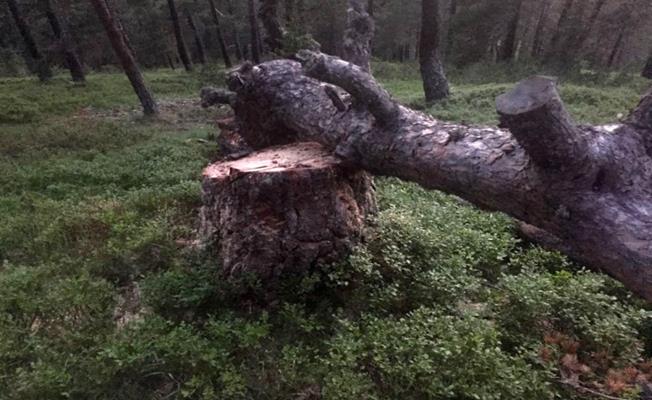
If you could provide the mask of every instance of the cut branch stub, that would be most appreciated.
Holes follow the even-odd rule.
[[[502,127],[508,128],[533,160],[538,167],[560,170],[566,170],[574,168],[577,164],[586,164],[585,160],[589,153],[588,142],[582,131],[577,128],[571,116],[566,110],[557,90],[557,83],[554,78],[535,76],[520,82],[512,91],[498,97],[497,102],[497,108],[500,118]]]
[[[200,92],[201,102],[201,106],[204,108],[210,107],[216,105],[233,105],[236,100],[236,96],[235,93],[223,89],[210,87],[203,87]]]
[[[223,274],[227,277],[237,278],[252,274],[271,285],[281,274],[306,272],[319,264],[341,260],[362,238],[367,217],[375,212],[375,200],[371,179],[365,172],[349,169],[317,143],[299,143],[265,150],[239,160],[211,165],[204,172],[202,222],[202,242],[218,252],[222,261]]]
[[[397,122],[400,115],[400,109],[397,103],[392,99],[390,94],[377,83],[370,74],[359,67],[337,58],[320,53],[309,51],[301,51],[298,56],[302,63],[306,75],[319,80],[339,86],[351,94],[357,104],[364,106],[376,119],[380,123],[384,125],[391,125]]]

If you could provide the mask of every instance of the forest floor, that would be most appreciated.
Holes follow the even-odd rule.
[[[597,392],[621,398],[636,398],[640,385],[652,377],[652,324],[645,306],[608,277],[583,270],[560,255],[520,243],[508,217],[472,209],[444,195],[390,179],[378,179],[380,212],[373,240],[342,263],[317,270],[306,276],[290,277],[273,305],[260,303],[261,283],[253,281],[227,285],[215,278],[218,266],[213,256],[188,248],[194,237],[200,198],[200,174],[216,153],[214,121],[227,110],[201,110],[197,92],[205,84],[220,84],[220,70],[192,73],[153,71],[145,75],[161,105],[161,118],[142,118],[126,78],[119,74],[91,74],[85,86],[72,85],[63,74],[44,86],[29,78],[0,78],[0,381],[2,399],[396,399],[401,398],[520,399],[591,398]],[[616,122],[633,107],[647,82],[632,75],[584,73],[562,79],[562,95],[573,115],[582,123]],[[451,73],[453,98],[426,110],[440,119],[495,125],[494,99],[532,68],[500,66]],[[376,73],[389,90],[404,103],[424,110],[420,82],[414,67],[378,63]]]

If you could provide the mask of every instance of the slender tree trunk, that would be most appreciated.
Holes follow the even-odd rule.
[[[279,4],[279,0],[261,0],[261,5],[259,13],[260,19],[266,33],[264,41],[272,52],[279,52],[282,48],[283,40],[286,34],[285,30],[280,23],[278,15]]]
[[[582,32],[578,35],[574,45],[572,46],[574,51],[578,51],[582,50],[586,41],[589,37],[594,28],[603,9],[606,4],[607,0],[598,0],[589,18],[588,22],[584,24]]]
[[[285,22],[287,27],[292,27],[295,19],[295,11],[296,7],[295,0],[285,0],[285,11],[284,16]]]
[[[503,47],[501,58],[504,61],[509,61],[514,59],[515,52],[517,43],[517,36],[520,18],[521,16],[522,0],[519,0],[515,5],[514,17],[511,19]]]
[[[232,64],[224,38],[223,32],[222,31],[218,13],[214,0],[209,0],[209,4],[212,17],[215,27],[216,36],[222,57],[226,68],[231,68]]]
[[[536,58],[542,54],[543,46],[543,33],[545,25],[547,13],[550,7],[550,0],[543,0],[541,10],[541,12],[537,21],[533,42],[531,51],[531,55]]]
[[[439,43],[438,8],[438,0],[422,0],[422,17],[419,58],[420,62],[420,68],[426,100],[429,103],[443,99],[449,96],[449,87],[439,55],[438,47]]]
[[[197,27],[193,16],[189,9],[185,9],[188,23],[193,33],[196,48],[199,61],[201,64],[205,64],[207,62],[205,48],[201,35]]]
[[[141,103],[145,115],[153,115],[158,113],[158,106],[151,93],[145,83],[126,35],[122,28],[121,24],[114,16],[108,6],[106,0],[90,0],[103,25],[114,51],[120,62],[131,84]]]
[[[563,46],[562,41],[570,24],[571,20],[571,13],[575,0],[566,0],[563,7],[560,17],[558,21],[556,29],[551,41],[549,50],[547,53],[551,59],[552,58],[556,57],[560,51],[560,46]]]
[[[47,18],[54,34],[56,39],[58,40],[67,66],[70,72],[72,80],[75,82],[85,82],[85,76],[82,64],[74,48],[74,46],[68,30],[68,25],[66,19],[58,17],[56,8],[57,4],[57,0],[43,0]]]
[[[30,58],[28,65],[33,65],[39,79],[43,82],[47,81],[52,77],[52,73],[48,64],[47,60],[39,50],[37,46],[29,26],[22,14],[17,4],[16,0],[7,0],[8,6],[17,27],[24,42],[27,53]]]
[[[249,19],[250,25],[251,47],[252,59],[255,64],[259,64],[261,61],[261,45],[260,34],[257,17],[255,0],[248,0],[248,5]]]
[[[344,52],[344,59],[360,67],[367,72],[371,71],[371,67],[370,63],[371,57],[371,41],[373,37],[375,28],[374,20],[366,10],[363,0],[348,0],[347,22],[347,26],[344,37],[344,44],[343,48]]]
[[[240,36],[237,27],[236,23],[235,12],[232,0],[227,0],[227,8],[231,22],[232,37],[235,49],[236,57],[238,61],[243,61],[245,58],[240,40]]]
[[[288,60],[274,61],[259,69],[244,68],[228,76],[234,95],[225,98],[233,105],[242,137],[253,147],[300,141],[318,141],[353,167],[359,167],[378,175],[393,176],[418,183],[427,188],[455,194],[483,208],[501,211],[556,236],[563,245],[560,249],[586,265],[610,274],[635,293],[652,302],[652,89],[625,122],[606,126],[577,125],[565,109],[554,80],[546,77],[533,77],[518,84],[515,89],[497,99],[497,108],[503,129],[444,122],[400,105],[368,74],[346,62],[320,53],[304,52],[299,55],[304,65]],[[353,98],[341,97],[331,85],[338,86]]]
[[[179,20],[177,9],[174,0],[167,0],[174,31],[178,52],[186,71],[191,72],[193,68],[192,62],[188,52],[187,47],[184,40],[183,35],[182,29]]]
[[[647,61],[642,73],[642,76],[648,79],[652,79],[652,55],[648,57]]]
[[[625,26],[623,26],[620,31],[616,41],[613,47],[608,60],[608,66],[609,68],[613,68],[618,60],[618,56],[620,52],[622,44],[625,34]]]

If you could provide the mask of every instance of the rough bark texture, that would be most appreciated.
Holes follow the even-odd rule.
[[[272,52],[278,52],[282,47],[283,39],[286,34],[285,30],[279,20],[278,12],[279,6],[279,0],[261,0],[261,6],[259,12],[260,19],[266,32],[265,42]]]
[[[371,71],[370,63],[371,55],[371,41],[373,38],[375,27],[373,19],[366,10],[363,0],[348,0],[347,23],[347,27],[345,32],[343,48],[343,58],[352,63],[359,66],[366,72]]]
[[[52,77],[52,73],[49,67],[47,60],[39,50],[37,46],[29,26],[22,14],[17,4],[16,0],[6,0],[11,14],[24,42],[27,53],[30,58],[30,62],[27,64],[33,64],[38,77],[43,82],[48,80]]]
[[[279,60],[233,72],[228,79],[229,89],[235,93],[234,107],[242,137],[264,144],[277,144],[295,141],[318,141],[349,165],[380,175],[394,176],[457,195],[483,208],[501,211],[559,238],[574,258],[614,276],[634,292],[652,302],[652,109],[652,91],[648,93],[626,123],[607,126],[576,126],[564,109],[553,81],[542,77],[530,78],[497,101],[503,126],[511,130],[446,123],[399,105],[370,76],[344,61],[318,53],[305,52],[300,55],[303,65],[295,61]],[[336,98],[323,82],[337,85],[351,95],[353,102],[336,90]]]
[[[103,25],[108,37],[117,56],[129,80],[141,103],[145,115],[153,115],[158,113],[158,106],[151,93],[145,84],[143,77],[137,64],[133,53],[129,45],[128,40],[119,21],[115,19],[105,0],[90,0]]]
[[[372,185],[368,175],[363,172],[351,170],[317,143],[299,143],[287,146],[268,149],[238,160],[211,165],[203,173],[202,243],[210,248],[214,245],[222,261],[222,274],[229,278],[238,278],[253,274],[269,285],[282,275],[305,272],[321,263],[328,263],[340,260],[362,239],[366,218],[376,211]]]
[[[83,66],[79,58],[68,29],[67,19],[59,17],[58,13],[57,0],[43,0],[45,8],[46,15],[55,37],[58,41],[66,63],[71,75],[72,80],[75,82],[85,82],[85,74],[83,70]]]
[[[189,55],[179,20],[177,9],[174,0],[167,0],[168,7],[170,12],[178,52],[185,69],[189,72],[193,70],[192,60]]]
[[[256,5],[255,0],[248,0],[249,22],[250,26],[251,48],[252,60],[255,64],[259,64],[261,60],[261,44],[260,33],[258,24],[258,20],[256,10]]]
[[[237,25],[235,22],[235,12],[232,0],[227,0],[227,8],[229,16],[231,20],[232,38],[234,45],[236,57],[238,61],[243,61],[245,58],[240,40],[240,36],[238,32]]]
[[[438,0],[422,0],[422,18],[421,31],[419,45],[419,54],[420,70],[422,78],[426,102],[431,103],[448,97],[449,93],[449,86],[439,54],[439,23]]]
[[[202,36],[198,29],[193,16],[191,12],[186,8],[186,15],[189,27],[190,27],[193,33],[196,48],[197,52],[197,58],[201,64],[205,64],[207,61],[204,43],[201,36]]]
[[[650,56],[647,61],[645,66],[642,72],[642,76],[648,79],[652,79],[652,56]]]
[[[220,49],[224,63],[226,68],[232,68],[232,63],[228,51],[224,38],[217,9],[215,5],[214,0],[209,0],[212,18],[215,25],[216,36]]]

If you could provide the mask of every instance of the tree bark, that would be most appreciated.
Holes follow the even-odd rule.
[[[232,36],[233,42],[234,44],[236,57],[238,61],[242,61],[245,59],[242,47],[240,40],[240,36],[237,28],[235,16],[235,12],[232,0],[227,0],[227,9],[231,20]]]
[[[63,18],[60,18],[57,12],[57,0],[43,0],[45,8],[46,15],[55,37],[59,42],[66,64],[70,72],[72,80],[75,82],[85,82],[85,75],[82,64],[78,56],[69,33],[67,21]]]
[[[187,72],[191,72],[193,69],[192,61],[189,55],[186,44],[184,39],[182,30],[178,15],[177,9],[174,0],[167,0],[167,2],[173,26],[174,34],[178,52],[185,69]]]
[[[648,79],[652,79],[652,54],[647,60],[647,61],[642,73],[642,76]]]
[[[213,21],[215,25],[216,35],[217,40],[219,45],[223,60],[226,68],[232,68],[232,63],[228,51],[221,28],[221,26],[217,9],[215,5],[214,0],[209,0],[210,9]]]
[[[560,51],[560,46],[563,46],[562,41],[569,26],[571,22],[571,14],[574,3],[575,0],[566,0],[564,4],[558,21],[557,26],[552,38],[549,51],[547,53],[549,57],[554,58]]]
[[[120,62],[132,86],[140,101],[145,115],[153,115],[158,114],[158,106],[151,93],[145,83],[142,74],[136,62],[134,54],[130,46],[126,35],[123,30],[120,22],[114,17],[105,0],[90,0],[103,25],[114,51]]]
[[[514,15],[509,24],[506,37],[503,47],[503,51],[501,56],[502,60],[506,61],[510,61],[515,58],[517,43],[517,39],[516,41],[518,31],[519,23],[521,16],[522,0],[515,3]]]
[[[278,14],[279,4],[279,0],[261,0],[261,6],[259,12],[260,19],[266,32],[266,36],[264,40],[267,45],[272,52],[279,52],[282,48],[283,40],[286,33],[279,20]]]
[[[531,54],[535,58],[541,56],[543,49],[543,33],[545,25],[547,13],[550,7],[550,0],[544,0],[542,4],[541,12],[538,18],[532,45]]]
[[[256,10],[256,5],[255,0],[248,0],[248,6],[250,29],[251,43],[251,47],[252,59],[255,64],[259,64],[261,61],[261,46],[260,33],[258,24],[258,20]]]
[[[439,23],[438,0],[422,0],[422,20],[419,44],[420,49],[419,53],[420,69],[425,94],[426,102],[431,103],[445,98],[449,96],[449,87],[442,63],[439,56]]]
[[[195,44],[197,51],[197,55],[200,63],[205,65],[207,61],[206,56],[205,47],[200,33],[197,27],[193,16],[189,9],[186,8],[186,15],[189,26],[193,33]]]
[[[370,72],[371,70],[370,62],[372,49],[371,48],[371,41],[374,35],[375,25],[373,19],[366,10],[363,0],[348,0],[347,22],[347,26],[344,37],[343,52],[343,58],[348,61],[360,67],[365,71]]]
[[[52,73],[47,61],[47,60],[38,48],[35,41],[30,28],[23,16],[17,4],[16,0],[6,0],[11,14],[24,42],[27,53],[30,58],[28,65],[33,65],[39,79],[43,82],[47,81],[52,77]]]
[[[559,238],[573,258],[613,276],[635,293],[652,302],[652,144],[652,90],[647,94],[625,123],[606,126],[581,126],[574,123],[558,95],[555,80],[543,77],[529,78],[496,101],[503,129],[446,123],[399,105],[366,73],[346,62],[320,53],[302,52],[299,56],[303,64],[288,60],[278,60],[233,72],[228,78],[229,89],[234,92],[233,106],[241,133],[247,142],[263,146],[298,141],[318,141],[349,165],[380,175],[393,176],[456,195],[483,208],[504,212]],[[351,96],[358,106],[353,107],[347,96]],[[337,91],[325,83],[340,86]]]
[[[287,274],[299,274],[307,272],[321,264],[336,262],[346,256],[363,237],[366,219],[375,213],[375,198],[370,178],[366,173],[350,169],[316,143],[299,143],[265,150],[234,161],[217,163],[208,167],[203,174],[203,206],[201,214],[201,235],[204,247],[217,251],[221,260],[221,277],[241,278],[254,274],[268,288]]]

